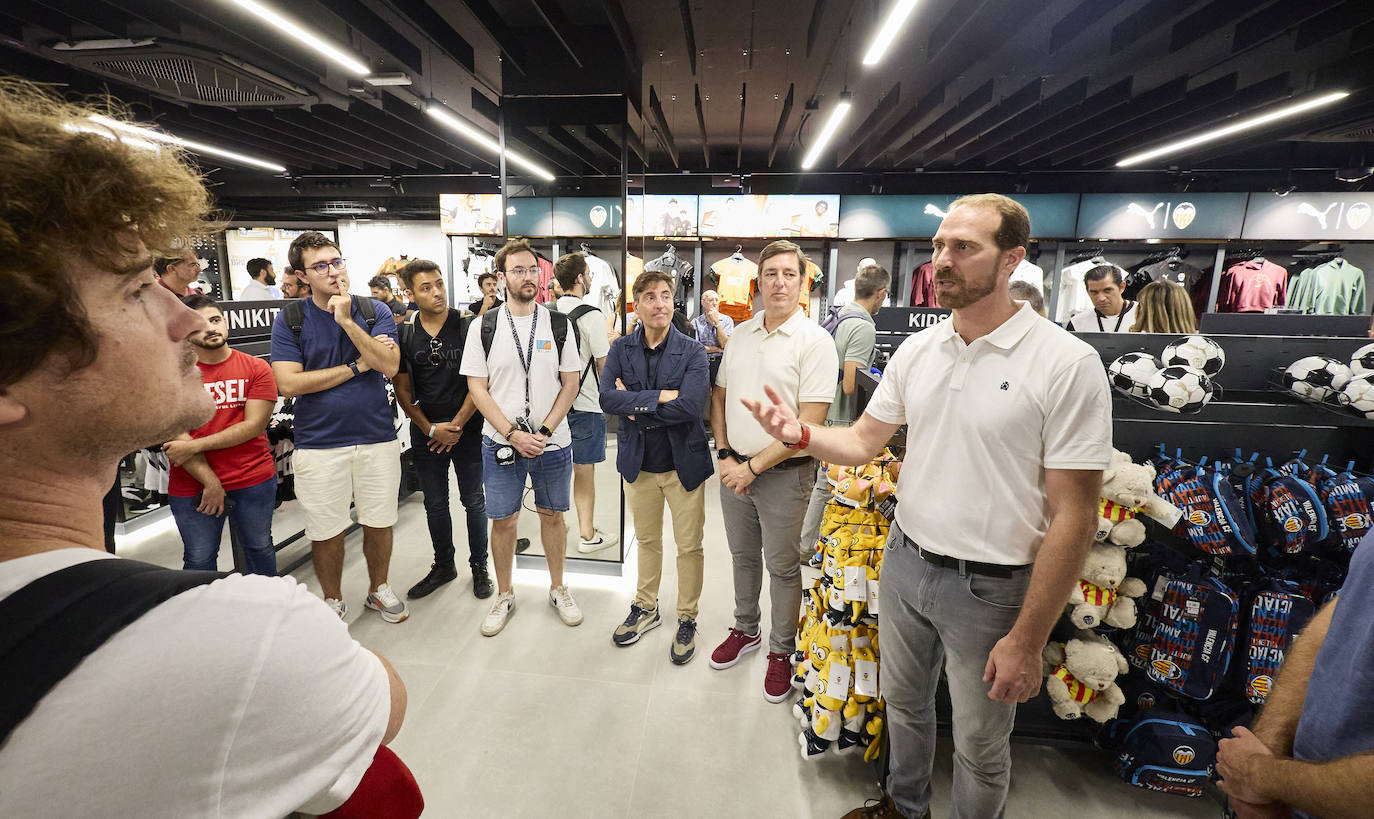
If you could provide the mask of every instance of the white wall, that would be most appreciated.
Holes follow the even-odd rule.
[[[425,259],[435,262],[445,273],[445,281],[452,281],[451,272],[448,268],[447,237],[441,231],[439,221],[375,221],[344,219],[339,222],[340,248],[349,265],[350,292],[361,295],[369,295],[368,280],[377,274],[378,268],[389,258],[398,258],[405,253],[411,259]]]

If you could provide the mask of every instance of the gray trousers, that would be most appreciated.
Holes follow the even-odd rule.
[[[1015,571],[1010,578],[990,577],[937,566],[922,559],[894,523],[884,557],[880,591],[881,689],[886,700],[891,752],[888,792],[903,815],[920,818],[929,809],[936,738],[936,692],[942,666],[945,672],[952,704],[953,760],[951,819],[990,819],[1003,816],[1010,778],[1010,740],[1016,706],[989,699],[990,684],[983,682],[989,651],[1013,628],[1030,581],[1031,568]]]
[[[802,519],[815,478],[815,468],[809,465],[764,471],[749,487],[749,494],[737,495],[722,484],[720,490],[722,517],[732,558],[735,596],[735,627],[748,635],[759,631],[761,617],[760,598],[765,566],[770,577],[771,625],[768,641],[769,652],[790,652],[794,651],[802,591],[802,575],[798,557],[798,544]]]
[[[803,519],[800,537],[800,554],[803,561],[810,560],[817,550],[816,548],[819,537],[819,531],[826,507],[832,495],[832,489],[822,468],[818,462],[816,469],[814,487],[809,497],[809,501]]]

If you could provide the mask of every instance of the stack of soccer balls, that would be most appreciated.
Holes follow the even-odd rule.
[[[1281,379],[1284,390],[1309,402],[1341,406],[1364,418],[1374,420],[1374,342],[1360,348],[1353,353],[1348,364],[1337,359],[1323,356],[1307,356],[1291,364],[1284,371]]]
[[[1200,412],[1212,399],[1217,388],[1212,379],[1223,369],[1226,358],[1224,350],[1212,339],[1197,334],[1178,338],[1166,346],[1161,359],[1145,352],[1133,352],[1122,355],[1108,366],[1108,375],[1113,388],[1141,403],[1170,413],[1189,414]]]

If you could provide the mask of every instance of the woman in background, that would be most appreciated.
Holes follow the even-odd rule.
[[[1131,327],[1130,332],[1180,334],[1194,333],[1197,329],[1196,318],[1191,301],[1184,287],[1166,280],[1151,282],[1139,292],[1136,323]]]

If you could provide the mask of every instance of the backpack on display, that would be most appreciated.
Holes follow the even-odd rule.
[[[485,355],[489,357],[497,329],[497,318],[501,314],[501,310],[489,310],[481,316],[480,337]],[[567,338],[570,321],[569,317],[557,311],[548,310],[549,317],[556,348],[561,357]],[[561,384],[561,375],[556,371],[555,375]],[[537,322],[538,310],[534,313]]]
[[[1270,468],[1265,470],[1256,490],[1251,493],[1260,540],[1270,555],[1294,555],[1314,551],[1328,536],[1327,518],[1317,491],[1311,484],[1292,474]]]
[[[1259,705],[1265,702],[1284,657],[1298,634],[1315,613],[1315,608],[1296,583],[1272,578],[1251,588],[1246,595],[1237,662],[1244,697],[1252,704]]]
[[[1184,511],[1173,531],[1203,552],[1214,555],[1251,554],[1255,552],[1255,535],[1244,512],[1244,507],[1225,475],[1216,470],[1201,465],[1192,469],[1191,474],[1185,474],[1161,496]]]
[[[1327,518],[1329,531],[1328,537],[1335,549],[1346,554],[1351,553],[1374,527],[1374,478],[1354,475],[1352,462],[1339,474],[1323,465],[1317,468],[1316,490]]]
[[[1226,674],[1230,661],[1237,629],[1239,606],[1236,596],[1225,584],[1210,576],[1204,576],[1201,567],[1193,567],[1186,576],[1158,580],[1152,597],[1159,605],[1147,674],[1152,680],[1188,699],[1206,700],[1216,692]]]
[[[1133,786],[1188,797],[1201,797],[1213,773],[1217,744],[1215,739],[1205,727],[1181,712],[1163,706],[1141,709],[1133,719],[1116,721],[1110,725],[1104,743],[1116,753],[1113,767],[1122,779]]]
[[[304,314],[303,299],[288,300],[281,310],[289,327],[296,339],[298,346],[301,342],[304,320]],[[351,299],[353,308],[358,310],[365,322],[369,335],[376,322],[375,302],[371,299],[352,295]]]

